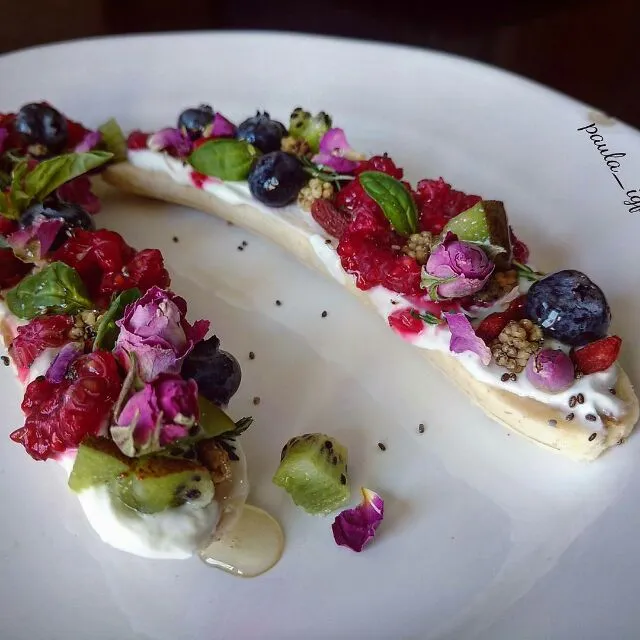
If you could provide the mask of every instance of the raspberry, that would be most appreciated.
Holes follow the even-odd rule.
[[[104,351],[98,351],[81,357],[72,364],[67,378],[61,384],[54,384],[41,377],[28,385],[21,405],[26,417],[24,426],[10,434],[12,440],[23,445],[29,454],[36,460],[46,460],[54,455],[79,446],[85,436],[98,434],[107,419],[120,392],[121,380],[115,358],[112,354]]]
[[[133,150],[138,150],[147,149],[147,142],[150,135],[139,130],[133,130],[129,135],[127,139],[127,148]]]
[[[382,278],[381,283],[390,290],[400,293],[407,294],[418,294],[421,290],[421,267],[415,259],[405,255],[400,255],[385,264],[382,269]]]
[[[13,287],[19,283],[32,269],[34,265],[23,262],[16,257],[11,249],[0,249],[0,290],[8,289]]]
[[[571,356],[577,370],[586,375],[606,370],[617,360],[621,349],[622,341],[618,336],[608,336],[571,352]]]
[[[1,215],[0,216],[0,235],[6,237],[18,229],[19,226],[17,220],[12,220]]]
[[[59,200],[80,205],[88,212],[92,214],[98,214],[101,208],[101,203],[97,196],[92,192],[90,179],[86,176],[80,176],[66,183],[57,189],[56,194]]]
[[[19,369],[25,369],[31,366],[34,361],[45,349],[60,347],[70,341],[68,334],[74,325],[74,321],[72,317],[64,315],[53,315],[34,318],[26,325],[18,327],[16,336],[9,347],[9,353]]]
[[[513,256],[514,260],[521,264],[525,264],[528,262],[530,253],[528,248],[526,244],[517,238],[511,227],[509,227],[510,238],[512,246]]]
[[[356,211],[361,209],[378,210],[379,208],[375,201],[367,195],[358,179],[354,179],[337,193],[334,202],[337,208],[353,216]]]
[[[390,157],[386,153],[381,156],[374,156],[365,161],[361,162],[354,171],[355,176],[365,171],[379,171],[391,176],[399,180],[403,178],[404,173],[402,168],[398,168]]]
[[[90,131],[79,123],[66,118],[68,132],[67,149],[72,150],[79,144]]]
[[[424,329],[424,324],[422,320],[414,316],[411,309],[404,309],[393,312],[388,318],[388,323],[395,331],[404,337],[413,337],[420,334]]]
[[[329,234],[339,239],[347,228],[349,223],[349,218],[347,214],[337,209],[330,200],[319,198],[313,201],[311,208],[311,214],[314,220]]]
[[[439,234],[449,219],[468,209],[481,200],[480,196],[466,194],[452,189],[450,185],[441,178],[437,180],[421,180],[417,186],[416,200],[420,211],[420,226],[421,230]]]
[[[525,318],[526,306],[526,295],[522,295],[511,302],[506,311],[493,313],[489,315],[480,323],[475,332],[478,337],[479,337],[488,345],[497,338],[510,321],[515,320],[521,320]]]
[[[155,249],[147,249],[139,252],[125,266],[119,273],[106,273],[100,286],[100,293],[109,298],[111,294],[135,287],[139,288],[144,293],[154,285],[164,289],[170,285],[170,277],[164,266],[163,258],[161,252]]]

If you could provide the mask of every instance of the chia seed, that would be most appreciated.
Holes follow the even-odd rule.
[[[577,400],[578,404],[584,404],[585,400],[584,395],[581,393],[580,392],[577,396]]]
[[[259,405],[261,400],[260,397],[257,396],[253,398],[253,404],[257,406],[258,405]]]
[[[590,413],[585,416],[587,420],[593,422],[597,420],[597,417],[593,414]]]
[[[577,401],[577,397],[575,396],[571,396],[568,403],[570,408],[574,408],[576,405]]]
[[[510,379],[510,374],[508,373],[504,373],[503,375],[502,373],[501,380],[503,382],[508,382]]]
[[[548,425],[554,427],[557,425],[557,421],[555,419],[551,419],[548,421]]]
[[[242,241],[242,246],[245,247],[247,247],[248,246],[248,242],[245,240]]]
[[[575,415],[574,413],[570,413],[565,416],[566,421],[571,421],[574,419]]]
[[[328,313],[325,309],[323,312],[322,310],[321,316],[322,318],[326,318],[328,314]]]
[[[378,442],[378,448],[382,451],[386,451],[386,445],[382,442]]]
[[[255,358],[256,357],[254,352],[252,351],[250,351],[249,354],[249,358],[250,360],[254,360]]]
[[[422,434],[425,432],[425,425],[422,423],[421,422],[418,426],[418,431],[421,435]]]
[[[589,437],[588,441],[593,441],[597,436],[597,434],[596,433],[592,433]]]
[[[175,235],[172,239],[174,243],[178,243],[179,242],[179,238],[176,236]]]
[[[237,250],[239,251],[243,251],[244,249],[245,248],[241,245],[238,245]]]
[[[279,300],[276,300],[275,302],[276,306],[281,306],[282,304],[283,303]]]
[[[8,366],[10,365],[10,361],[8,357],[6,356],[2,356],[1,359],[4,366]]]
[[[517,375],[515,373],[511,373],[509,376],[510,380],[515,382],[517,379]]]
[[[617,393],[615,388],[610,388],[609,391],[611,394],[615,396],[616,394]]]

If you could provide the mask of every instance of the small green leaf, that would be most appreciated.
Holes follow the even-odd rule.
[[[409,313],[416,318],[422,320],[426,323],[432,325],[438,325],[442,323],[442,320],[436,316],[432,314],[427,312],[421,313],[414,309]]]
[[[243,140],[225,139],[216,139],[204,143],[195,150],[189,157],[189,162],[195,170],[205,175],[219,178],[228,181],[240,181],[246,179],[256,159],[260,153],[255,147]]]
[[[540,279],[545,276],[545,274],[534,270],[528,266],[513,260],[512,265],[514,266],[519,277],[531,281],[536,281]]]
[[[63,184],[104,164],[113,158],[113,154],[106,151],[93,151],[85,153],[70,153],[51,158],[40,163],[30,172],[26,176],[24,180],[24,191],[29,198],[37,201],[41,201]]]
[[[72,268],[61,262],[54,262],[35,274],[28,276],[6,294],[6,301],[9,309],[17,318],[28,319],[49,313],[72,315],[82,310],[89,309],[93,306],[87,295],[85,287],[78,273]]]
[[[126,306],[136,300],[142,295],[140,290],[135,288],[124,291],[114,298],[99,324],[94,342],[93,351],[101,349],[110,351],[114,348],[119,332],[116,321],[123,317]]]
[[[384,173],[375,171],[367,171],[360,174],[359,180],[366,193],[380,206],[384,214],[398,233],[407,236],[417,232],[417,208],[412,196],[400,181]]]
[[[120,126],[114,118],[111,118],[97,129],[102,134],[102,141],[107,150],[113,154],[113,159],[116,163],[127,159],[127,148],[126,139]]]
[[[442,284],[452,282],[458,279],[457,276],[453,276],[444,278],[436,277],[429,274],[423,269],[421,280],[421,286],[423,289],[427,289],[429,296],[432,300],[436,301],[440,299],[438,292],[438,287]]]
[[[199,409],[200,413],[199,424],[203,432],[204,437],[209,438],[215,437],[235,431],[237,426],[229,416],[220,408],[204,397],[200,395],[198,399]]]

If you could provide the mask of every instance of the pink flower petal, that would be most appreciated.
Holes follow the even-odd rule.
[[[70,342],[63,346],[49,367],[45,375],[47,381],[57,384],[61,383],[65,376],[70,365],[73,362],[84,353],[84,344],[81,342]]]
[[[154,151],[165,151],[172,152],[181,157],[188,155],[191,151],[192,147],[192,143],[188,136],[182,133],[179,129],[173,128],[166,128],[160,130],[149,137],[147,143],[148,148]]]
[[[335,518],[332,529],[335,542],[340,546],[346,546],[356,552],[361,552],[368,543],[372,540],[379,525],[382,521],[384,516],[384,501],[378,494],[366,488],[362,488],[363,500],[357,507],[343,511]]]
[[[83,138],[80,143],[77,144],[74,150],[77,153],[85,153],[90,151],[96,147],[100,142],[102,137],[100,131],[88,131]]]
[[[21,257],[39,260],[45,256],[54,242],[60,229],[64,226],[64,222],[59,219],[48,219],[43,216],[39,216],[34,223],[27,227],[18,230],[8,236],[7,241],[17,255]]]
[[[220,113],[216,112],[212,126],[211,137],[216,138],[235,138],[237,131],[237,127]]]
[[[465,314],[461,313],[445,313],[444,316],[451,332],[451,336],[449,348],[453,353],[463,353],[469,351],[475,353],[479,356],[482,363],[486,366],[491,362],[491,352],[482,339],[477,336],[471,324]]]
[[[328,130],[321,139],[318,153],[312,159],[313,163],[329,167],[338,173],[351,173],[357,168],[361,157],[349,144],[343,130],[339,128],[334,128]]]

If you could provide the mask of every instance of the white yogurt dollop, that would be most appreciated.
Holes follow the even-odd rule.
[[[405,338],[418,348],[443,351],[458,359],[472,376],[485,384],[502,389],[520,396],[534,399],[551,407],[573,413],[575,420],[591,430],[605,429],[600,413],[618,419],[626,413],[626,404],[609,391],[615,386],[618,376],[618,365],[614,364],[605,371],[585,376],[577,381],[569,390],[558,394],[551,394],[535,388],[522,372],[515,381],[503,382],[501,378],[505,371],[494,363],[484,367],[477,355],[471,352],[457,354],[449,351],[450,332],[446,326],[425,325],[424,331],[419,335]],[[211,179],[204,182],[203,189],[230,204],[246,204],[258,209],[271,217],[275,216],[305,233],[312,248],[329,273],[341,284],[345,284],[351,276],[342,269],[340,259],[332,245],[328,244],[322,230],[307,212],[294,205],[275,210],[259,203],[250,194],[247,183],[225,183]],[[195,186],[191,177],[193,172],[188,164],[162,153],[148,150],[128,151],[129,162],[139,168],[167,173],[179,184]],[[385,321],[391,313],[412,307],[400,294],[379,286],[364,292]],[[584,396],[584,403],[569,408],[569,399],[579,394]],[[547,341],[545,347],[559,348]],[[524,282],[520,290],[525,291],[527,286]]]

